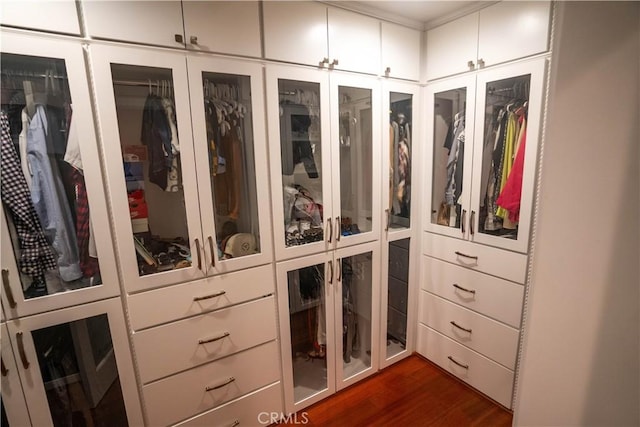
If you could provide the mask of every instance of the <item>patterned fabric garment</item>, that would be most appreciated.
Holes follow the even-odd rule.
[[[8,118],[5,113],[1,111],[0,115],[1,133],[1,183],[0,187],[2,199],[12,216],[18,235],[20,250],[19,267],[21,272],[35,278],[41,277],[45,271],[52,270],[57,267],[54,255],[46,239],[32,203],[31,196],[19,162],[16,150],[11,138]]]
[[[70,181],[75,189],[76,201],[75,205],[76,211],[76,231],[80,262],[80,267],[84,277],[92,277],[99,273],[99,269],[98,260],[89,255],[89,243],[91,234],[90,229],[90,223],[89,206],[85,182],[82,172],[70,167]]]

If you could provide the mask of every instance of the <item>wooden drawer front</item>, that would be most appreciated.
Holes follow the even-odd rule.
[[[525,254],[516,253],[462,240],[425,232],[423,242],[423,254],[431,256],[448,262],[519,283],[526,283],[527,258]]]
[[[473,312],[427,292],[421,290],[420,309],[420,321],[435,330],[513,370],[515,366],[518,344],[518,330]],[[468,329],[472,332],[466,331],[460,328]],[[458,327],[451,323],[455,323]]]
[[[268,265],[239,272],[221,275],[206,279],[142,293],[129,296],[128,301],[131,324],[134,331],[219,309],[273,293],[275,288],[272,267]]]
[[[243,350],[276,338],[276,317],[274,297],[269,297],[257,301],[209,313],[133,334],[133,340],[137,355],[141,378],[143,384]],[[200,344],[199,340],[212,340],[218,338],[217,340]]]
[[[272,421],[270,417],[272,413],[279,414],[283,411],[281,383],[278,382],[241,398],[179,424],[175,427],[229,426],[235,425],[240,426],[269,425]]]
[[[422,277],[421,288],[451,301],[517,328],[521,326],[521,317],[524,292],[524,286],[464,268],[429,257],[422,256]],[[476,292],[468,292],[461,289]]]
[[[464,381],[506,407],[511,407],[514,372],[463,346],[419,323],[418,330],[418,338],[417,351],[424,356],[452,374]],[[462,365],[468,366],[468,368],[461,367],[452,361],[449,357]]]
[[[279,380],[279,355],[276,341],[272,341],[242,352],[144,386],[143,391],[149,424],[153,426],[170,425],[206,411],[266,385]]]

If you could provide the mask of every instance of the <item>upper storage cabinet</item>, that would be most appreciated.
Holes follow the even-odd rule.
[[[374,74],[380,74],[380,25],[378,20],[351,12],[314,2],[286,1],[267,1],[263,5],[265,57],[274,60]]]
[[[76,4],[74,0],[63,0],[48,2],[44,2],[13,0],[4,0],[2,4],[0,16],[1,25],[51,32],[78,35],[80,34],[80,27],[76,8]]]
[[[2,32],[1,118],[2,132],[2,209],[0,213],[2,238],[2,300],[7,318],[14,318],[118,295],[119,288],[109,228],[103,184],[81,45],[73,42]]]
[[[549,28],[551,16],[551,3],[547,1],[521,2],[502,1],[489,7],[428,31],[426,46],[426,81],[438,78],[491,66],[543,52],[549,50]]]
[[[105,161],[111,185],[111,196],[120,257],[127,287],[132,292],[195,279],[270,262],[269,212],[258,208],[269,205],[266,165],[258,160],[266,158],[264,123],[259,114],[254,114],[254,105],[262,105],[261,66],[217,59],[187,58],[182,54],[151,52],[146,50],[92,46],[92,58],[96,81],[96,91],[105,151]]]
[[[185,47],[192,50],[233,54],[256,57],[261,56],[259,10],[258,1],[183,1],[117,1],[91,0],[82,2],[89,36],[96,38],[172,47]]]
[[[419,80],[420,66],[420,60],[421,32],[417,30],[399,25],[386,22],[381,22],[381,69],[380,73],[388,77],[391,77],[416,81]]]

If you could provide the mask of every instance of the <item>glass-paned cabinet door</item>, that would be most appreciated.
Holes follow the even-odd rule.
[[[9,427],[14,426],[27,426],[31,425],[30,419],[18,372],[15,358],[10,341],[9,333],[5,324],[1,324],[1,337],[0,346],[1,354],[1,364],[0,411],[0,425]]]
[[[468,223],[470,207],[469,202],[471,187],[471,177],[474,145],[473,141],[474,122],[473,109],[475,105],[475,76],[448,80],[428,87],[427,104],[428,121],[427,134],[433,145],[427,154],[432,168],[426,171],[426,180],[430,188],[430,198],[426,201],[428,206],[428,219],[425,226],[428,230],[460,238],[467,238],[469,230]]]
[[[476,143],[473,178],[474,186],[471,215],[471,239],[477,241],[523,252],[527,250],[532,207],[536,157],[538,142],[544,73],[546,60],[542,59],[501,68],[478,75],[478,107],[476,111],[476,123],[485,125],[476,131]]]
[[[388,242],[387,268],[385,277],[387,281],[386,294],[382,296],[383,309],[385,313],[386,321],[381,324],[383,331],[382,335],[385,361],[395,358],[408,350],[408,306],[410,265],[410,238],[406,238]]]
[[[280,321],[283,362],[283,373],[285,388],[285,408],[287,412],[293,412],[317,402],[335,391],[335,362],[334,357],[336,350],[333,327],[334,306],[332,292],[337,281],[336,265],[328,255],[322,254],[279,263],[277,267],[278,281],[278,301],[280,313],[289,313],[281,317]]]
[[[198,198],[191,129],[188,87],[185,58],[179,54],[154,52],[119,47],[91,46],[101,130],[109,179],[120,256],[127,286],[132,291],[203,277],[206,270],[202,247]]]
[[[116,298],[30,317],[19,321],[12,321],[7,324],[16,356],[16,361],[33,425],[141,425],[142,417],[136,386],[132,380],[134,376],[120,300]]]
[[[341,75],[331,77],[332,93],[332,168],[333,176],[334,228],[335,240],[338,247],[374,240],[379,236],[379,213],[381,189],[378,184],[381,177],[379,173],[381,156],[379,148],[380,130],[378,125],[374,126],[373,119],[380,117],[380,104],[378,84],[365,78],[355,78]]]
[[[334,232],[332,218],[331,177],[331,148],[329,142],[328,79],[326,74],[308,70],[275,66],[267,68],[267,94],[269,130],[274,221],[274,234],[277,259],[304,255],[325,250],[334,244]]]
[[[340,249],[336,253],[335,267],[336,293],[336,322],[337,352],[336,356],[337,376],[337,389],[341,389],[358,381],[377,370],[379,354],[378,350],[379,296],[379,250],[377,244],[367,244]]]
[[[1,166],[2,198],[2,276],[6,314],[10,318],[63,307],[118,294],[118,288],[110,231],[103,224],[108,223],[97,146],[81,46],[72,42],[45,40],[35,37],[2,32],[1,91],[2,162]]]
[[[216,271],[227,271],[270,261],[271,239],[269,210],[263,208],[269,205],[269,195],[265,128],[263,115],[257,112],[253,105],[264,106],[261,65],[189,56],[188,60],[198,183],[207,267]]]

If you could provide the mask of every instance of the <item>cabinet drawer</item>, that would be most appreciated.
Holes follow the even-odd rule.
[[[234,305],[267,295],[274,292],[273,268],[269,265],[229,274],[225,274],[202,280],[182,284],[133,295],[128,297],[131,326],[134,330],[138,330]],[[162,310],[157,309],[162,306]]]
[[[518,344],[518,330],[473,312],[427,292],[421,290],[420,307],[420,321],[431,328],[511,369],[515,368]],[[452,322],[459,326],[457,328]]]
[[[276,339],[276,317],[274,297],[269,297],[260,300],[209,313],[133,334],[133,340],[138,359],[141,379],[144,384],[171,374],[203,364],[271,340]],[[210,342],[199,344],[200,340]]]
[[[279,381],[279,360],[276,340],[237,354],[161,380],[142,387],[148,415],[149,424],[154,426],[169,425],[215,407],[271,383]]]
[[[520,328],[524,286],[428,257],[422,256],[422,266],[423,278],[421,284],[421,288],[453,302],[517,328]],[[467,292],[459,288],[466,289],[473,292]],[[460,286],[455,288],[454,284]]]
[[[272,420],[270,419],[271,413],[281,414],[283,410],[282,404],[281,383],[278,382],[241,398],[179,424],[175,427],[192,427],[213,426],[217,425],[226,426],[238,425],[239,426],[268,425]]]
[[[510,370],[463,346],[419,323],[418,330],[418,340],[417,349],[419,353],[449,372],[472,386],[506,407],[511,408],[514,373]],[[455,363],[451,359],[462,365],[468,368],[462,367]]]
[[[519,283],[525,283],[526,278],[527,260],[527,255],[499,249],[471,242],[443,236],[431,233],[425,233],[423,240],[423,254],[478,271],[496,276]]]

